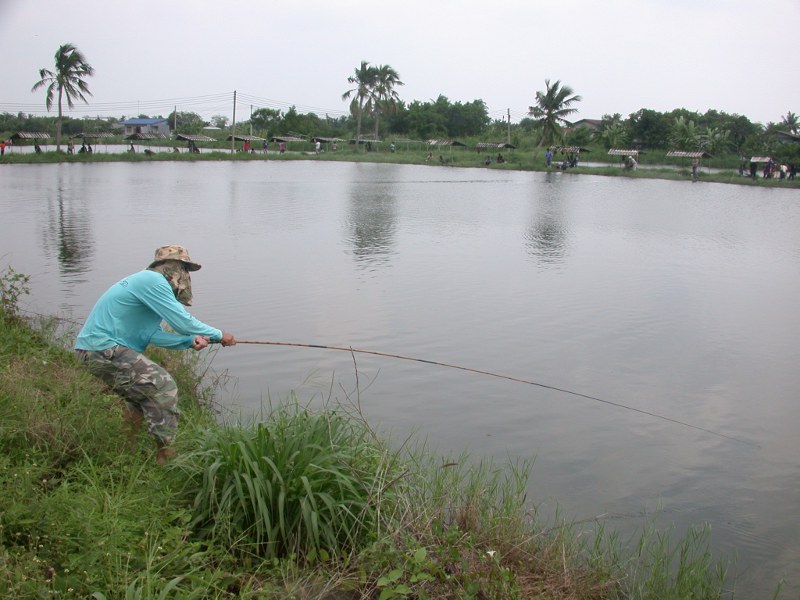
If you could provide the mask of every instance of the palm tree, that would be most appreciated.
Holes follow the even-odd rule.
[[[395,90],[395,86],[400,86],[405,84],[399,79],[399,75],[390,65],[380,65],[375,70],[375,86],[372,93],[373,97],[373,108],[375,116],[375,139],[378,140],[379,126],[379,118],[382,113],[388,113],[392,111],[396,108],[399,95]]]
[[[550,146],[562,133],[564,125],[568,125],[567,116],[576,112],[577,108],[572,108],[571,105],[582,100],[581,96],[575,95],[573,90],[568,86],[561,86],[560,80],[551,85],[549,80],[545,80],[546,92],[536,91],[536,105],[529,107],[529,115],[538,121],[542,129],[542,135],[536,150],[546,143]]]
[[[351,113],[356,115],[357,120],[356,141],[356,146],[357,150],[360,142],[362,118],[364,111],[369,112],[372,110],[373,96],[373,91],[376,85],[377,71],[376,67],[371,67],[367,61],[362,61],[360,67],[354,70],[354,74],[347,79],[348,83],[353,84],[356,86],[343,94],[341,99],[345,100],[353,96],[350,107]]]
[[[56,136],[57,151],[60,149],[62,122],[62,100],[66,98],[69,108],[73,108],[76,98],[88,103],[84,94],[92,94],[83,78],[94,75],[94,70],[86,61],[85,57],[73,44],[67,43],[59,47],[55,54],[55,72],[45,68],[40,69],[39,74],[41,79],[32,87],[32,92],[46,86],[46,107],[50,112],[54,98],[57,93],[58,113]]]
[[[787,128],[792,134],[797,134],[800,127],[800,122],[798,121],[798,117],[794,112],[788,111],[781,124]]]

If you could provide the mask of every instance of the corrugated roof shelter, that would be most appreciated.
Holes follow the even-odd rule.
[[[75,139],[79,138],[84,139],[106,139],[111,138],[115,136],[115,134],[108,132],[81,132],[81,133],[72,134],[71,138]]]
[[[307,141],[302,137],[290,136],[273,136],[269,139],[274,142],[282,142],[286,143],[293,142],[303,142]]]
[[[164,139],[168,138],[162,133],[144,133],[138,132],[132,134],[125,137],[126,140],[147,140]]]
[[[460,147],[464,147],[467,145],[459,141],[451,139],[430,139],[426,141],[428,146],[443,146]]]
[[[198,142],[212,142],[217,141],[213,138],[205,135],[193,134],[179,134],[175,136],[177,140],[185,141]]]
[[[686,151],[672,150],[667,152],[666,157],[692,158],[710,158],[713,156],[708,153],[704,151]]]
[[[750,162],[755,163],[766,163],[771,162],[772,158],[768,156],[755,156],[751,157]]]
[[[226,141],[234,141],[232,140],[241,141],[262,141],[266,138],[250,135],[236,134],[238,135],[229,135],[226,139]]]
[[[581,152],[590,152],[590,149],[578,146],[552,146],[548,148],[554,152],[578,154]]]
[[[608,155],[613,156],[631,156],[636,157],[640,154],[645,154],[642,151],[634,149],[626,149],[612,148],[608,150]]]
[[[479,142],[475,145],[478,150],[489,149],[515,149],[516,147],[509,143],[485,142]]]
[[[44,140],[48,139],[52,137],[50,134],[43,132],[18,132],[13,134],[10,138],[12,140]]]

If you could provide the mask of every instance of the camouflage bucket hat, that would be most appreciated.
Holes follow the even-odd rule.
[[[187,250],[183,246],[177,245],[168,245],[160,247],[156,250],[154,260],[148,267],[151,268],[156,266],[167,260],[176,260],[185,263],[187,271],[198,271],[202,266],[192,261]]]

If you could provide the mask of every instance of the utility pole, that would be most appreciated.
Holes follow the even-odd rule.
[[[252,138],[253,133],[252,118],[253,106],[251,103],[250,108],[250,135]]]
[[[231,134],[231,153],[234,154],[235,152],[235,137],[236,115],[236,90],[234,90],[233,99],[233,116]]]
[[[177,135],[177,106],[175,106],[174,109],[174,117],[173,130]]]
[[[510,108],[507,109],[508,119],[508,125],[507,142],[510,146],[511,142],[511,125]]]

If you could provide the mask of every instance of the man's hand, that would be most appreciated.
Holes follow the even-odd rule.
[[[207,347],[209,343],[209,338],[200,335],[196,335],[193,342],[192,347],[193,350],[198,351],[202,349]]]
[[[227,332],[223,332],[223,335],[220,341],[221,345],[225,347],[236,345],[237,342],[235,338],[231,333]]]

